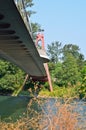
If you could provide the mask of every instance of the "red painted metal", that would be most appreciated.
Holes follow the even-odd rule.
[[[36,46],[38,46],[38,42],[41,41],[42,45],[41,44],[42,49],[45,49],[44,44],[44,35],[39,33],[38,35],[37,33],[36,40]]]
[[[34,81],[35,80],[38,78],[39,81],[43,81],[44,82],[48,81],[49,82],[50,90],[51,91],[53,91],[53,89],[50,75],[48,67],[48,64],[46,63],[44,63],[45,70],[47,75],[46,77],[33,77]],[[38,42],[41,41],[41,45],[42,43],[41,47],[44,51],[45,50],[44,43],[44,35],[39,33],[38,35],[37,33],[36,42],[36,46],[38,46]]]

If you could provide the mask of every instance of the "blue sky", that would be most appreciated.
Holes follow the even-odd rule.
[[[45,42],[45,46],[47,46],[47,44],[50,44],[55,41],[59,41],[62,42],[63,46],[65,44],[75,44],[79,46],[82,54],[84,54],[86,60],[86,50],[85,46],[86,40],[86,0],[33,0],[34,4],[34,7],[32,9],[37,12],[37,13],[32,16],[31,19],[32,22],[36,22],[40,24],[43,29],[45,30],[44,32]]]

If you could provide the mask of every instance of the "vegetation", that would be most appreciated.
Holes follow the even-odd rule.
[[[62,44],[59,42],[54,42],[47,46],[48,50],[46,51],[48,52],[48,56],[50,57],[49,69],[51,74],[52,81],[53,83],[54,91],[51,93],[45,89],[40,92],[40,95],[54,96],[63,97],[72,97],[76,95],[78,97],[82,98],[86,97],[86,61],[84,59],[84,55],[80,53],[80,50],[78,46],[74,44],[67,44],[62,47]]]
[[[53,86],[53,92],[50,92],[48,83],[34,82],[30,79],[25,83],[25,76],[26,76],[25,72],[16,66],[9,62],[3,59],[0,59],[0,94],[7,95],[9,94],[14,96],[20,94],[28,95],[29,94],[31,96],[35,95],[35,97],[29,103],[27,107],[27,111],[25,116],[15,122],[11,121],[7,122],[0,120],[0,129],[5,130],[34,130],[41,129],[39,130],[48,129],[53,130],[57,129],[62,130],[79,130],[83,128],[79,126],[78,125],[78,119],[80,119],[79,115],[76,113],[75,108],[76,104],[72,105],[69,104],[70,100],[70,99],[79,97],[82,98],[86,98],[86,62],[83,55],[80,52],[79,46],[71,44],[67,44],[62,47],[62,43],[55,41],[57,42],[50,43],[52,44],[47,47],[48,48],[47,53],[50,58],[49,68],[51,75]],[[51,109],[51,106],[47,106],[47,113],[41,102],[37,97],[37,95],[47,97],[58,97],[63,99],[64,98],[65,99],[64,103],[58,102],[58,101],[53,104],[52,108],[56,109],[54,114]],[[24,1],[26,12],[29,16],[30,17],[34,12],[29,10],[28,12],[27,7],[31,7],[35,4],[33,4],[33,0],[26,0]],[[35,40],[37,31],[41,30],[40,29],[40,25],[37,23],[31,23],[33,35],[34,40]],[[85,123],[83,123],[85,128],[86,128],[86,127]],[[45,101],[45,104],[47,104],[47,101]],[[37,110],[33,109],[37,107]],[[23,90],[21,93],[19,91]],[[33,102],[34,100],[35,104]]]
[[[14,95],[12,96],[16,95],[15,96],[19,94],[19,93],[23,88],[25,77],[26,76],[25,72],[18,67],[13,64],[9,62],[4,59],[0,59],[0,94],[7,95],[5,94],[10,95]],[[30,16],[36,12],[33,11],[29,9],[34,5],[33,0],[23,0],[25,1],[19,0],[15,0],[16,3],[18,8],[19,9],[21,14],[24,19],[25,15],[26,12],[27,18],[30,17],[32,17]],[[39,24],[37,23],[31,23],[32,30],[33,36],[33,38],[34,42],[36,38],[36,34],[40,29],[41,28]],[[29,81],[28,84],[30,85],[35,83],[32,83],[31,79],[29,84]],[[27,83],[26,84],[27,86]]]
[[[24,80],[25,73],[19,68],[11,63],[1,59],[0,62],[0,93],[3,94],[12,94],[17,92],[15,91],[18,91],[22,85]]]
[[[28,94],[32,95],[36,94],[35,95],[45,96],[58,97],[63,97],[67,98],[71,97],[84,98],[86,97],[86,61],[84,60],[84,56],[78,51],[80,51],[78,46],[77,45],[69,44],[64,45],[62,49],[61,44],[62,43],[57,42],[50,44],[47,51],[50,58],[49,68],[51,75],[53,86],[54,91],[53,92],[49,92],[49,87],[48,83],[33,82],[31,79],[27,81],[25,85],[24,86],[23,93],[19,93],[22,94],[27,94],[27,90],[28,92]],[[22,90],[23,86],[22,87],[25,77],[25,72],[24,72],[16,66],[14,65],[13,64],[1,59],[0,62],[0,93],[3,94],[7,94],[16,95]],[[59,53],[57,55],[57,51],[58,49]],[[58,46],[58,48],[56,51],[56,47]],[[55,55],[55,59],[54,57]],[[41,87],[42,85],[42,89]]]
[[[23,115],[23,117],[18,120],[14,122],[11,120],[10,122],[0,121],[0,126],[1,130],[32,130],[41,130],[45,129],[54,130],[84,130],[85,127],[86,129],[86,124],[84,119],[82,126],[80,122],[79,124],[80,119],[80,115],[75,111],[77,104],[77,103],[72,102],[72,105],[68,103],[73,100],[72,99],[64,100],[62,104],[61,101],[56,100],[54,101],[52,106],[48,104],[49,100],[48,99],[44,99],[34,98],[33,99],[32,98],[28,104],[27,111],[25,115]],[[45,106],[43,105],[44,103],[45,105]],[[55,111],[52,110],[54,109]]]
[[[1,94],[5,94],[18,95],[18,93],[23,89],[23,85],[25,89],[23,91],[25,94],[26,90],[30,90],[31,92],[32,93],[36,95],[36,91],[38,95],[38,93],[40,89],[40,86],[44,86],[41,88],[44,88],[40,91],[39,95],[43,96],[43,95],[59,97],[72,97],[76,95],[78,97],[82,98],[86,97],[86,62],[84,58],[84,55],[80,53],[80,51],[79,46],[78,46],[75,44],[65,44],[63,47],[61,42],[56,41],[49,44],[48,43],[47,49],[47,53],[50,59],[49,66],[49,68],[52,80],[54,90],[53,92],[49,92],[49,87],[48,83],[47,83],[40,85],[42,83],[37,82],[37,84],[30,80],[25,83],[27,84],[24,84],[25,75],[27,75],[21,69],[11,63],[8,62],[2,59],[0,61],[0,92]],[[31,17],[31,15],[35,12],[31,10],[27,10],[34,5],[33,0],[25,0],[24,3],[25,10],[28,16]],[[38,23],[31,23],[33,35],[34,40],[35,40],[37,32],[39,31],[41,27],[40,26]],[[21,5],[20,1],[16,1],[18,6],[19,4],[22,9]],[[23,9],[22,12],[24,11]],[[30,89],[31,87],[31,91]],[[36,88],[38,89],[35,89]]]

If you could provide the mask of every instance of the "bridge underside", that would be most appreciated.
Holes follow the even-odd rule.
[[[20,67],[27,73],[35,79],[42,80],[44,77],[46,80],[46,73],[44,68],[43,61],[38,52],[30,34],[25,24],[24,23],[22,18],[13,0],[0,0],[0,57],[2,57],[12,62]]]

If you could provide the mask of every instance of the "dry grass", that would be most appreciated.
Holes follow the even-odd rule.
[[[34,98],[34,100],[30,100],[32,101],[28,104],[26,117],[23,117],[17,121],[13,123],[14,122],[7,123],[3,121],[0,122],[0,130],[80,130],[77,126],[78,121],[77,119],[78,115],[75,111],[74,113],[75,106],[71,106],[70,103],[69,105],[67,100],[64,105],[59,102],[55,102],[52,107],[52,108],[56,108],[57,109],[56,112],[53,113],[51,107],[52,106],[47,106],[47,112],[43,106],[42,108],[42,101],[39,100]],[[39,110],[35,111],[37,110],[34,110],[33,101],[34,101],[39,105],[37,109]],[[44,102],[47,104],[47,101]]]
[[[78,130],[77,125],[78,119],[77,121],[78,114],[75,112],[74,111],[75,106],[71,106],[71,105],[67,103],[67,102],[66,100],[65,104],[61,104],[60,102],[55,102],[53,105],[53,107],[58,108],[56,112],[54,113],[52,113],[51,106],[46,107],[48,108],[47,112],[48,110],[48,115],[42,108],[42,110],[44,114],[44,119],[43,119],[41,124],[40,125],[40,130]]]

